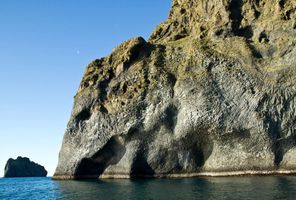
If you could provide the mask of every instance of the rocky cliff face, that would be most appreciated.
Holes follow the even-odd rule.
[[[30,160],[29,158],[24,157],[18,157],[15,160],[10,158],[7,162],[5,167],[4,176],[5,178],[20,177],[45,177],[47,174],[47,172],[44,167],[38,164],[31,161]]]
[[[175,177],[209,175],[261,174],[282,173],[296,173],[296,81],[296,2],[292,0],[210,0],[173,0],[173,4],[167,21],[159,25],[152,34],[148,42],[141,38],[135,38],[125,42],[119,46],[107,57],[93,61],[87,68],[76,96],[71,118],[68,124],[59,158],[59,162],[54,179],[83,178]]]

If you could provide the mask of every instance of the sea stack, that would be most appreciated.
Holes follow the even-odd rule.
[[[18,157],[15,160],[11,158],[7,161],[4,172],[4,176],[5,178],[20,177],[46,177],[47,173],[47,172],[44,167],[38,164],[31,161],[30,160],[29,158],[23,157]]]
[[[60,179],[103,178],[160,177],[220,176],[254,174],[291,174],[296,173],[296,0],[262,0],[258,1],[240,0],[173,0],[168,19],[157,27],[147,42],[141,37],[131,39],[116,47],[109,56],[92,61],[86,69],[76,96],[70,120],[65,133],[54,178]]]

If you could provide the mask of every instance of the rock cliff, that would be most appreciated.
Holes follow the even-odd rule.
[[[76,96],[70,120],[67,127],[59,157],[59,161],[54,178],[58,179],[101,178],[158,177],[183,177],[205,175],[275,174],[296,172],[296,98],[296,1],[290,0],[173,0],[172,7],[167,21],[159,25],[146,42],[143,38],[133,38],[116,47],[109,56],[94,61],[88,65]]]
[[[5,168],[4,172],[4,176],[5,178],[20,177],[45,177],[47,174],[47,172],[44,167],[29,160],[31,159],[24,157],[18,157],[15,160],[10,158],[7,162]]]

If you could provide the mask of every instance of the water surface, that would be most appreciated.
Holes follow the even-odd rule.
[[[22,178],[0,179],[0,199],[14,200],[41,199],[79,200],[100,199],[142,199],[140,200],[161,199],[169,200],[178,199],[236,199],[296,199],[296,177],[288,177],[238,177],[216,178],[173,179],[173,180],[166,179],[112,180],[78,181],[54,181],[49,178]]]

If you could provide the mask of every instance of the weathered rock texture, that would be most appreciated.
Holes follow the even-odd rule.
[[[209,175],[265,174],[280,173],[295,173],[296,167],[296,81],[296,1],[292,0],[174,0],[168,20],[157,27],[148,42],[141,38],[135,38],[127,41],[119,46],[107,57],[93,61],[87,68],[75,99],[73,111],[65,134],[57,168],[54,178],[84,178],[173,177]]]
[[[29,160],[31,159],[24,157],[18,157],[15,160],[11,158],[7,161],[4,172],[4,177],[8,178],[11,177],[45,177],[47,174],[47,172],[44,167]]]

